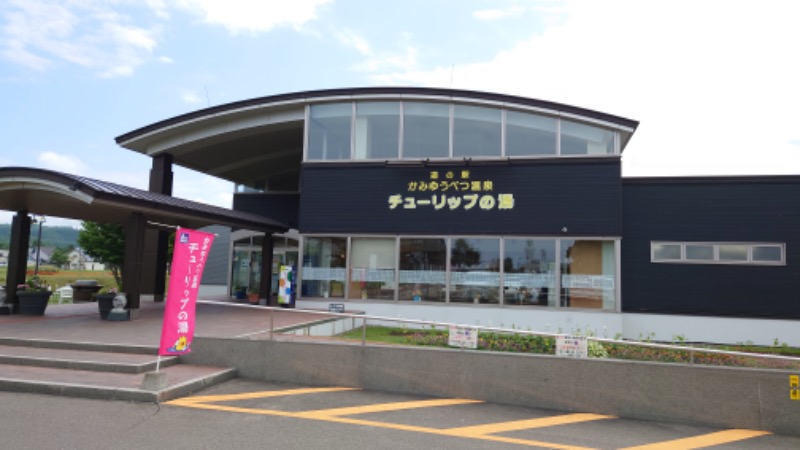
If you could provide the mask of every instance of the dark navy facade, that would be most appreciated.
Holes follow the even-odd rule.
[[[628,312],[786,318],[800,318],[800,236],[800,177],[721,177],[652,179],[640,178],[623,180],[622,311]],[[681,242],[776,242],[785,244],[785,265],[667,263],[651,262],[651,243],[658,241]]]

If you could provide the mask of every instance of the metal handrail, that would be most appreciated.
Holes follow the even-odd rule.
[[[578,334],[542,332],[538,331],[492,327],[423,320],[349,313],[343,313],[315,310],[251,305],[225,302],[198,300],[198,303],[248,308],[254,308],[258,310],[268,310],[270,314],[270,340],[273,340],[273,311],[300,313],[358,319],[363,319],[361,324],[362,332],[361,344],[366,346],[366,332],[367,322],[371,320],[375,322],[394,322],[421,325],[432,327],[448,327],[453,326],[469,328],[485,332],[542,336],[555,338],[560,336],[567,337],[584,337],[588,340],[612,344],[627,345],[689,352],[690,364],[694,364],[695,353],[710,354],[717,354],[789,361],[800,363],[800,357],[736,351],[681,345],[604,338],[593,336],[582,336]],[[315,324],[307,324],[308,328]]]

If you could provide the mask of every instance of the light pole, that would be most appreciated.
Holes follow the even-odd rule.
[[[38,272],[40,257],[41,241],[42,229],[42,225],[46,220],[42,214],[38,216],[34,216],[34,221],[38,223],[39,227],[38,232],[37,249],[36,256],[34,277],[38,276]]]

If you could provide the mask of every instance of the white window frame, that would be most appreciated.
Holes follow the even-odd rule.
[[[652,263],[693,264],[722,265],[747,265],[770,266],[786,266],[786,244],[774,242],[711,242],[701,241],[697,242],[691,241],[651,241],[650,252],[650,259]],[[720,246],[731,245],[747,246],[747,256],[746,260],[724,260],[720,259],[719,252]],[[709,260],[695,260],[686,258],[686,245],[701,245],[713,247],[713,259]],[[766,261],[753,259],[753,248],[762,246],[767,247],[779,247],[781,252],[781,257],[779,261]],[[654,248],[658,245],[680,245],[680,255],[679,259],[661,259],[656,257]]]

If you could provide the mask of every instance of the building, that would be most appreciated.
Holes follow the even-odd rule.
[[[800,176],[754,177],[622,178],[621,158],[639,123],[634,120],[566,105],[506,95],[446,89],[406,88],[358,88],[294,93],[254,99],[204,109],[149,125],[116,138],[120,146],[153,157],[152,186],[171,186],[171,164],[177,164],[235,182],[234,210],[264,216],[289,226],[288,234],[267,235],[236,231],[225,237],[226,254],[207,282],[207,291],[234,295],[237,290],[272,287],[279,264],[298,266],[298,306],[324,308],[333,301],[370,314],[557,331],[587,331],[601,335],[669,339],[678,335],[696,341],[800,342],[796,329],[800,318]]]
[[[67,255],[68,263],[68,269],[73,270],[86,270],[90,271],[97,270],[101,271],[106,269],[104,264],[96,261],[90,256],[85,253],[81,248],[77,247],[72,249]]]

